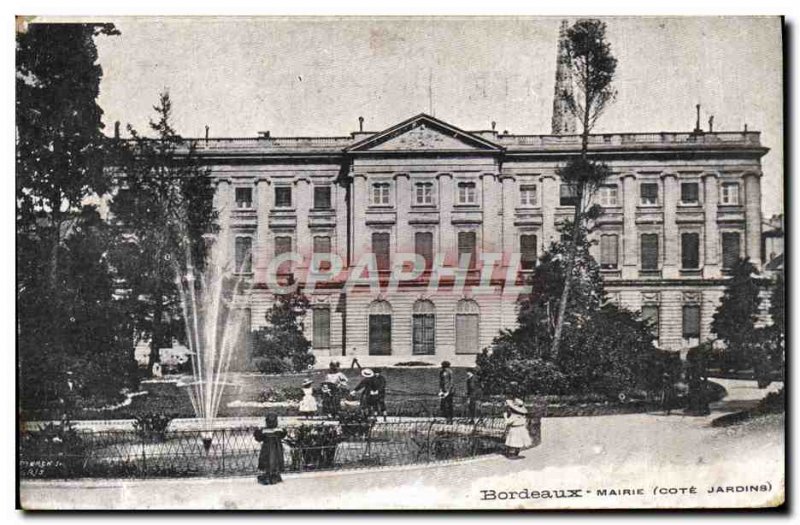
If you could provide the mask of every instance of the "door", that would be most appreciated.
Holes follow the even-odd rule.
[[[391,355],[391,315],[379,314],[371,314],[369,317],[369,355]]]

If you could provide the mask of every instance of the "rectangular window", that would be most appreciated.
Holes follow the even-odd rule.
[[[721,186],[721,204],[728,205],[739,205],[739,183],[723,183]]]
[[[372,250],[376,259],[377,269],[380,271],[386,271],[390,270],[390,234],[385,232],[376,232],[372,234]]]
[[[681,203],[686,204],[695,204],[699,203],[699,184],[695,182],[685,182],[681,184]]]
[[[330,347],[330,307],[326,306],[322,307],[318,306],[313,308],[313,334],[312,345],[314,349],[326,349]]]
[[[739,232],[722,232],[722,265],[723,269],[733,269],[740,257],[740,236]]]
[[[412,353],[416,355],[435,355],[435,314],[413,314],[413,325],[412,334],[413,344]]]
[[[374,183],[372,186],[372,205],[390,205],[389,197],[390,183]]]
[[[415,183],[415,204],[420,205],[433,205],[433,184],[429,182],[425,182],[423,183]]]
[[[699,233],[683,233],[681,236],[681,251],[682,269],[695,269],[699,268]]]
[[[641,315],[642,320],[648,324],[654,336],[659,337],[659,305],[655,304],[646,304],[642,306]]]
[[[279,207],[287,208],[292,206],[292,188],[288,186],[276,186],[275,189],[275,207],[281,208]]]
[[[331,209],[331,186],[314,186],[314,209]]]
[[[641,237],[641,270],[659,270],[659,238],[658,234],[643,234]]]
[[[535,268],[537,260],[537,236],[530,234],[522,234],[520,238],[521,268],[524,270],[529,270]]]
[[[276,258],[284,254],[291,253],[292,251],[292,237],[286,236],[277,236],[275,239],[275,256]],[[291,261],[286,261],[277,267],[277,272],[280,274],[291,272]]]
[[[684,339],[700,339],[700,305],[691,304],[689,305],[684,305],[682,312],[682,334]]]
[[[610,269],[614,269],[618,267],[618,248],[619,244],[617,235],[602,235],[600,239],[600,260],[601,268]]]
[[[417,232],[415,235],[415,254],[416,254],[424,258],[425,262],[425,269],[429,269],[432,267],[433,257],[433,234],[430,232]]]
[[[235,271],[239,273],[250,273],[252,270],[252,237],[235,237]]]
[[[459,182],[458,185],[458,204],[476,204],[477,200],[476,191],[476,184],[473,182]]]
[[[618,206],[618,187],[615,185],[610,185],[606,186],[601,186],[598,191],[598,196],[599,204],[604,207],[613,207]]]
[[[252,208],[252,188],[237,187],[235,190],[235,195],[236,207],[242,209],[247,209]]]
[[[566,183],[562,183],[560,187],[560,206],[575,206],[577,203],[577,186],[573,184]]]
[[[525,185],[520,188],[520,205],[523,207],[535,207],[537,204],[537,185]]]
[[[479,314],[456,314],[456,354],[476,354],[480,352],[479,339]]]
[[[379,315],[371,314],[369,317],[369,355],[391,355],[391,339],[392,315]]]
[[[466,260],[465,254],[470,256],[466,267],[468,269],[474,269],[476,262],[476,232],[458,232],[458,239],[459,267],[464,268],[462,261]]]
[[[313,254],[322,254],[329,255],[331,252],[331,238],[328,236],[315,236],[313,239]],[[319,270],[326,271],[331,268],[331,264],[330,260],[321,260],[319,263]]]
[[[643,205],[658,205],[658,183],[640,183],[640,203]]]

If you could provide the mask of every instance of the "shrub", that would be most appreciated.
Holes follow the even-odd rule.
[[[20,437],[20,473],[22,477],[61,478],[76,477],[81,475],[86,462],[87,446],[83,439],[68,420],[58,423],[48,423],[40,430],[29,432],[23,432]]]
[[[536,357],[528,357],[523,354],[521,347],[509,333],[504,333],[497,337],[492,345],[493,351],[490,355],[486,350],[477,356],[476,363],[478,370],[478,378],[485,394],[500,394],[518,397],[528,394],[556,394],[563,393],[567,383],[567,377],[552,363]]]
[[[298,387],[270,388],[269,387],[261,391],[258,396],[258,402],[264,403],[265,402],[274,402],[297,401],[301,400],[304,396],[302,388]]]
[[[292,468],[298,470],[324,468],[332,468],[334,463],[336,447],[343,438],[341,429],[337,426],[324,424],[308,425],[304,424],[289,429],[285,441],[292,448],[291,455]]]
[[[166,435],[169,425],[173,418],[172,416],[159,413],[144,413],[146,414],[137,415],[133,424],[135,430],[140,439],[146,442],[162,442],[166,439]]]
[[[367,436],[374,421],[366,413],[359,410],[343,410],[339,412],[338,419],[344,439],[362,439]]]
[[[429,366],[433,366],[433,363],[431,363],[420,361],[406,361],[404,362],[400,362],[395,364],[394,366],[401,367],[412,367]]]
[[[267,326],[253,333],[253,364],[260,372],[272,374],[306,370],[314,364],[315,356],[310,352],[311,344],[305,336],[303,320],[309,307],[308,298],[298,293],[286,295],[276,295],[276,302],[268,311],[266,315]]]

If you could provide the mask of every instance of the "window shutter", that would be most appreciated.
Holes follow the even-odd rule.
[[[379,315],[373,314],[369,316],[369,355],[391,355],[391,315]]]
[[[681,235],[682,254],[682,268],[687,269],[694,269],[699,268],[699,234],[695,233],[685,233]]]
[[[658,268],[659,251],[658,244],[658,234],[643,234],[641,237],[641,268],[644,270],[657,270]]]
[[[600,262],[602,268],[617,268],[618,264],[618,235],[603,235],[600,242],[601,252]]]
[[[470,254],[469,263],[466,268],[474,269],[476,261],[475,247],[476,243],[476,232],[458,232],[458,242],[459,264],[463,254]]]
[[[698,183],[681,183],[681,202],[688,203],[694,203],[699,201],[699,187]]]
[[[275,207],[291,207],[291,187],[275,187]]]
[[[536,235],[520,235],[521,268],[526,270],[535,268],[537,258],[537,239]]]
[[[738,261],[740,253],[740,236],[738,232],[725,232],[722,234],[723,254],[723,269],[732,269]]]
[[[683,339],[700,338],[700,305],[683,305]]]
[[[315,307],[313,310],[313,340],[312,344],[315,349],[322,349],[330,347],[330,308],[326,306],[324,307]]]
[[[641,316],[643,321],[647,322],[652,330],[654,335],[658,338],[659,330],[659,306],[655,304],[647,304],[642,307]]]
[[[415,235],[415,254],[422,256],[425,260],[425,269],[430,269],[432,265],[433,255],[433,234],[430,232],[417,232]]]
[[[314,186],[314,208],[319,209],[329,209],[331,206],[331,188],[328,186]]]
[[[382,271],[386,271],[390,269],[389,245],[390,243],[390,234],[382,232],[377,234],[377,232],[372,234],[372,248],[374,256],[375,256],[378,270]]]
[[[433,355],[435,352],[435,314],[414,314],[412,318],[413,322],[412,339],[413,343],[412,354],[421,355]]]
[[[251,251],[252,245],[252,239],[249,237],[236,237],[235,242],[235,266],[236,264],[235,272],[248,273],[252,271],[252,255]]]
[[[456,314],[456,353],[461,354],[477,354],[479,351],[479,316],[476,314]]]

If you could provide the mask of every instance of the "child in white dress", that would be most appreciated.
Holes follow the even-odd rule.
[[[302,389],[304,396],[300,402],[299,409],[300,414],[308,418],[317,413],[317,402],[313,395],[313,381],[309,379],[302,384]]]
[[[506,410],[504,418],[507,429],[505,444],[507,448],[507,456],[511,458],[518,458],[521,449],[532,447],[532,439],[528,431],[526,415],[527,411],[522,400],[518,399],[510,399],[506,401]]]

